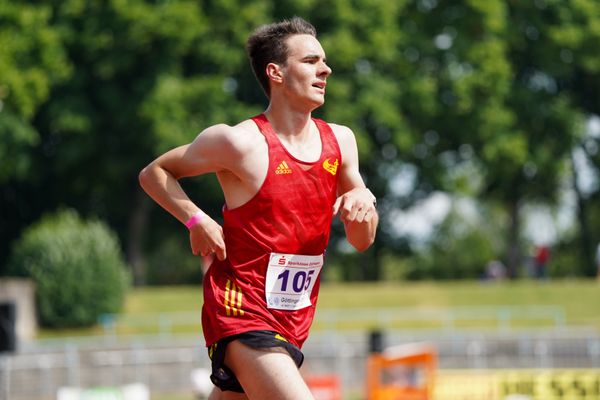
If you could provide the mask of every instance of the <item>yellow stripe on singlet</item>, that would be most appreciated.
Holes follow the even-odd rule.
[[[233,313],[233,316],[243,315],[245,311],[241,309],[243,298],[242,289],[231,281],[232,280],[227,280],[226,284],[225,293],[224,304],[226,311],[226,315],[230,317]]]
[[[227,280],[226,285],[225,293],[224,304],[226,310],[226,314],[228,317],[231,313],[231,310],[229,304],[229,298],[231,282],[230,280]]]

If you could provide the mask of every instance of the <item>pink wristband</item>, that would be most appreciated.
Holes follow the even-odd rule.
[[[205,214],[201,211],[199,211],[191,216],[185,223],[185,226],[189,229],[190,229],[195,225],[202,219]]]

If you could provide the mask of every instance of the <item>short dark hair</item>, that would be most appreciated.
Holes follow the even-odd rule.
[[[293,35],[306,34],[316,37],[316,30],[314,26],[302,18],[296,16],[288,20],[261,26],[254,31],[247,40],[246,49],[255,76],[268,97],[270,97],[270,91],[269,80],[266,74],[266,66],[271,62],[284,65],[288,57],[288,49],[285,42],[287,38]]]

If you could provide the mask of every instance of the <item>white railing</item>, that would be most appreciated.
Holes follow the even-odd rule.
[[[312,328],[313,332],[321,330],[332,330],[365,329],[365,327],[377,327],[383,329],[441,329],[446,330],[469,329],[488,329],[505,331],[520,328],[529,328],[560,329],[566,326],[566,316],[563,307],[549,305],[525,306],[469,306],[446,308],[416,308],[412,307],[392,308],[318,309]],[[166,337],[175,333],[190,333],[201,332],[200,311],[187,311],[185,312],[157,313],[147,313],[132,315],[105,314],[98,320],[106,337],[116,337],[132,331],[138,333],[143,332]]]

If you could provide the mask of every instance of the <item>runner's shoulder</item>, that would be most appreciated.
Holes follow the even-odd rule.
[[[354,134],[352,130],[348,127],[347,126],[334,123],[328,123],[334,133],[334,134],[338,140],[339,141],[354,140]]]
[[[233,126],[225,124],[216,124],[205,129],[201,134],[213,139],[220,147],[242,154],[253,147],[255,147],[263,137],[252,120],[245,120]]]

